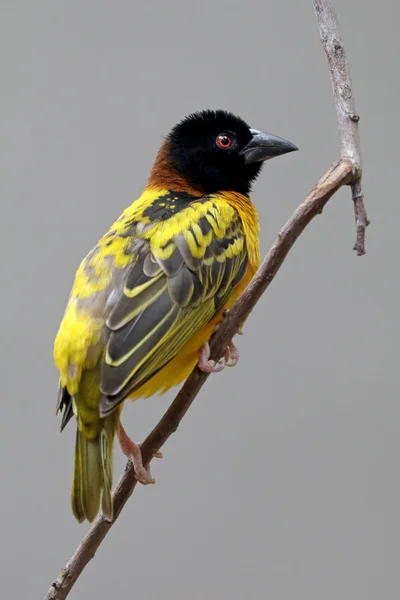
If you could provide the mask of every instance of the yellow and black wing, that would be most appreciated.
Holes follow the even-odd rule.
[[[154,227],[146,225],[146,234],[136,241],[136,259],[126,279],[123,293],[108,318],[107,323],[110,334],[101,370],[101,389],[100,413],[103,418],[111,413],[121,401],[145,383],[171,360],[196,333],[216,315],[226,303],[234,287],[238,285],[246,273],[248,261],[242,223],[238,213],[226,202],[220,202],[216,199],[204,199],[195,202],[169,219],[157,223]]]

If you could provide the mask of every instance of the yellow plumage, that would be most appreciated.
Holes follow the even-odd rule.
[[[197,362],[199,349],[208,341],[216,324],[246,286],[259,264],[258,223],[257,213],[247,196],[233,192],[200,196],[149,187],[117,220],[79,266],[64,317],[55,341],[54,353],[55,363],[60,372],[60,408],[70,401],[77,421],[77,436],[72,504],[75,516],[80,521],[86,518],[91,521],[99,511],[100,502],[105,516],[112,517],[111,489],[112,481],[112,445],[123,400],[163,393],[186,378]],[[64,425],[72,415],[70,408],[64,415]]]
[[[62,429],[75,414],[77,425],[72,501],[73,512],[78,520],[93,520],[101,507],[105,516],[112,519],[112,452],[114,436],[117,432],[122,451],[132,459],[137,479],[143,483],[153,482],[150,473],[142,463],[140,447],[131,441],[119,423],[123,401],[163,393],[186,378],[197,363],[205,371],[217,370],[222,366],[209,359],[209,340],[216,326],[249,282],[259,265],[258,216],[248,196],[264,161],[298,149],[293,144],[279,137],[252,128],[240,118],[224,111],[202,111],[186,117],[172,129],[159,150],[144,192],[115,222],[79,266],[64,317],[55,341],[54,358],[60,373],[58,411],[62,411]],[[239,354],[231,341],[225,353],[226,364],[235,364]]]

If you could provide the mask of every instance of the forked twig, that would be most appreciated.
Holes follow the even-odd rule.
[[[365,208],[361,183],[362,169],[358,122],[360,118],[355,108],[351,79],[341,35],[337,16],[330,0],[313,0],[314,8],[318,23],[321,41],[327,56],[336,108],[341,150],[341,159],[349,158],[353,165],[353,176],[350,183],[355,215],[356,229],[356,241],[353,249],[361,256],[365,253],[365,232],[369,222]]]

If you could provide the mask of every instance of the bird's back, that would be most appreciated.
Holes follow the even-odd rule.
[[[202,328],[215,319],[224,308],[233,292],[244,278],[250,265],[252,273],[258,265],[258,225],[256,213],[247,197],[232,193],[199,197],[186,193],[149,189],[124,212],[82,262],[77,272],[68,305],[55,342],[55,362],[60,371],[61,386],[67,388],[70,395],[77,394],[83,371],[95,369],[101,363],[100,383],[98,387],[97,404],[101,399],[104,415],[129,393],[134,393],[171,360]],[[172,382],[163,381],[161,386],[164,390],[182,380],[177,373]]]

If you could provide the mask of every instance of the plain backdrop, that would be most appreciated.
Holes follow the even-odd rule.
[[[371,221],[365,258],[352,253],[355,233],[349,189],[342,189],[301,237],[245,327],[239,366],[211,377],[178,430],[164,448],[165,458],[152,466],[158,484],[138,489],[70,596],[72,600],[122,598],[181,600],[247,599],[300,600],[369,600],[398,597],[400,473],[399,462],[399,275],[398,260],[399,52],[398,1],[336,0],[351,69],[361,130],[364,165],[364,190]],[[42,598],[88,527],[76,523],[69,509],[75,427],[72,422],[61,436],[55,414],[57,375],[52,360],[53,343],[79,261],[127,205],[140,195],[162,138],[178,120],[197,108],[223,108],[240,114],[250,125],[283,136],[298,145],[301,151],[268,162],[251,195],[260,215],[262,252],[266,253],[283,223],[339,154],[334,106],[326,60],[320,43],[311,0],[186,1],[0,0],[1,236],[1,367],[0,478],[1,484],[0,595],[9,600]],[[123,422],[135,440],[143,439],[172,400],[174,393],[125,406]],[[119,449],[115,451],[115,479],[125,466]]]

